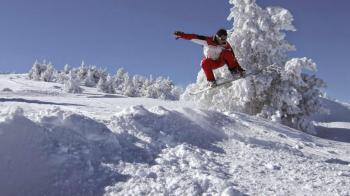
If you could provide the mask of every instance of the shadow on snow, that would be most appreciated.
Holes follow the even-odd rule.
[[[86,105],[77,104],[67,103],[63,103],[49,102],[36,100],[32,100],[20,98],[0,98],[0,102],[19,102],[23,103],[38,104],[50,105],[67,106],[84,106]]]

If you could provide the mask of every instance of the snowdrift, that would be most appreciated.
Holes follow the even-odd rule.
[[[350,174],[346,169],[350,163],[343,155],[347,154],[348,144],[337,149],[329,142],[323,141],[307,134],[260,119],[241,114],[226,114],[210,111],[185,108],[178,110],[169,110],[163,107],[146,108],[142,106],[133,106],[113,115],[107,125],[88,117],[61,110],[57,108],[39,113],[28,118],[20,108],[2,111],[0,127],[0,168],[1,176],[0,190],[3,195],[119,195],[166,194],[183,195],[218,194],[234,195],[246,193],[257,193],[267,187],[275,187],[274,191],[265,191],[265,193],[291,193],[299,190],[288,188],[291,182],[296,186],[303,181],[308,181],[308,175],[312,175],[318,180],[312,181],[321,191],[336,191],[343,194]],[[334,179],[333,186],[321,187],[326,176],[329,183]],[[294,177],[285,176],[285,172],[292,172]],[[272,183],[266,182],[265,178],[272,178]],[[318,189],[310,188],[309,194]],[[339,171],[334,177],[333,170]]]
[[[106,182],[111,182],[112,179],[121,179],[122,177],[117,174],[113,175],[105,175],[107,168],[103,167],[102,163],[107,162],[116,161],[120,159],[121,148],[117,137],[104,125],[86,117],[74,114],[67,114],[59,110],[50,112],[38,117],[37,121],[31,120],[24,116],[22,109],[18,108],[14,112],[4,113],[0,125],[0,152],[1,156],[0,163],[0,185],[1,195],[95,195],[103,190]]]
[[[156,107],[150,111],[141,106],[134,106],[114,115],[111,120],[111,126],[114,130],[108,129],[105,125],[87,117],[69,112],[65,112],[57,108],[37,114],[30,119],[24,116],[24,112],[22,108],[8,109],[1,112],[0,133],[0,169],[1,177],[0,189],[2,195],[101,195],[107,185],[111,185],[115,182],[121,182],[131,178],[130,174],[126,175],[109,168],[116,164],[142,164],[153,165],[159,162],[167,164],[178,161],[177,156],[188,159],[195,168],[199,164],[208,164],[210,161],[198,161],[192,157],[194,152],[197,159],[206,160],[202,157],[203,149],[210,152],[223,153],[222,149],[214,144],[225,139],[226,135],[220,131],[218,126],[210,125],[210,119],[224,120],[223,114],[206,112],[200,113],[187,109],[188,113],[184,114],[176,111],[170,111],[162,107]],[[166,160],[159,159],[159,154],[166,148]],[[187,115],[202,115],[195,122]],[[142,177],[150,175],[154,177],[158,174],[148,174],[136,173]],[[189,189],[187,193],[194,194],[197,190]],[[193,151],[189,154],[184,148]]]
[[[153,99],[135,98],[107,94],[85,87],[83,94],[70,94],[63,92],[61,84],[25,80],[23,75],[0,75],[0,89],[12,89],[0,92],[0,195],[154,195],[303,195],[316,195],[329,194],[349,195],[348,184],[349,184],[350,144],[315,137],[288,127],[259,118],[236,112],[225,113],[201,109],[195,103],[178,101],[165,101]],[[335,116],[349,114],[346,106],[330,101],[331,114],[314,118],[317,127],[328,130],[348,122]],[[342,122],[332,121],[339,118]],[[344,132],[350,130],[343,127]]]

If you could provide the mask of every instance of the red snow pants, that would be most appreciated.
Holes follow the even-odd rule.
[[[213,81],[215,80],[215,76],[214,75],[213,70],[221,67],[227,64],[227,66],[231,69],[238,67],[239,65],[233,53],[234,52],[232,52],[228,50],[223,50],[220,55],[220,57],[216,60],[215,60],[208,58],[203,58],[202,62],[201,60],[201,65],[204,72],[208,81]]]

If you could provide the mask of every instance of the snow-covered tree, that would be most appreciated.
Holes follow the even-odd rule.
[[[100,79],[97,85],[97,87],[98,91],[102,92],[106,92],[107,91],[106,80],[107,79],[101,78]]]
[[[113,84],[115,80],[114,76],[108,75],[106,80],[106,84],[107,90],[106,88],[106,93],[115,94],[116,92]]]
[[[114,78],[113,76],[108,75],[107,78],[101,77],[97,85],[97,89],[101,92],[113,94],[115,93],[115,90],[113,86]]]
[[[149,79],[139,75],[131,75],[122,68],[118,70],[116,76],[115,74],[113,85],[116,92],[127,96],[134,97],[144,97],[155,98],[175,100],[179,99],[181,92],[182,94],[182,89],[175,86],[173,82],[169,79],[165,79],[160,77],[155,80],[154,81],[151,75]]]
[[[36,60],[33,65],[28,75],[29,79],[36,80],[40,80],[41,76],[41,73],[44,71],[40,63]]]
[[[64,67],[63,73],[64,71],[65,74],[69,74],[70,70],[71,72],[71,68],[67,63]]]
[[[54,80],[54,77],[55,69],[54,69],[52,64],[50,63],[46,63],[46,61],[43,61],[43,63],[39,63],[38,61],[35,61],[28,75],[29,79],[35,80],[42,81],[50,82]]]
[[[46,82],[50,82],[54,80],[56,70],[55,72],[55,68],[54,70],[53,65],[50,63],[46,65],[46,67],[45,71],[41,73],[41,80]]]
[[[122,91],[124,95],[131,97],[137,97],[137,89],[134,85],[132,78],[132,76],[131,78],[127,72],[124,76],[124,80],[123,87]]]
[[[182,92],[180,88],[176,87],[170,79],[157,78],[157,80],[149,79],[139,75],[131,75],[122,68],[119,68],[115,76],[108,75],[105,69],[98,68],[92,65],[86,65],[83,61],[80,67],[76,68],[72,68],[65,64],[63,71],[56,71],[51,64],[46,62],[40,63],[36,61],[33,66],[29,74],[29,78],[34,80],[49,81],[57,82],[65,85],[64,88],[66,92],[79,93],[83,90],[80,85],[91,87],[96,87],[100,92],[111,93],[117,93],[132,97],[144,97],[177,100]]]
[[[146,79],[142,76],[138,75],[134,75],[132,78],[133,86],[138,89],[138,94],[142,93],[139,91],[142,89],[143,85],[144,84]]]
[[[114,90],[115,88],[116,92],[121,92],[123,90],[123,86],[125,82],[126,78],[128,78],[128,74],[123,68],[119,68],[121,69],[118,69],[116,74],[115,77],[113,85],[114,85]]]
[[[174,83],[168,78],[159,77],[155,80],[149,79],[145,80],[142,88],[142,93],[145,97],[154,98],[158,98],[170,100],[175,100],[179,99],[180,95],[182,92],[182,90],[174,85]]]
[[[321,90],[324,84],[322,80],[313,75],[311,76],[302,72],[303,69],[316,70],[316,65],[312,60],[305,58],[289,58],[288,53],[296,48],[285,40],[286,35],[285,31],[294,31],[296,30],[292,23],[293,19],[292,15],[288,10],[278,7],[268,7],[264,9],[258,6],[255,0],[231,0],[229,1],[233,6],[228,19],[233,21],[233,28],[230,32],[229,41],[233,47],[236,56],[240,64],[249,72],[259,72],[259,74],[242,79],[234,82],[230,85],[214,89],[197,96],[190,96],[189,92],[202,87],[206,85],[205,76],[201,70],[198,75],[196,84],[190,84],[182,97],[184,99],[197,101],[203,106],[222,111],[240,111],[255,115],[258,115],[271,120],[279,122],[298,129],[313,132],[313,127],[311,121],[307,118],[312,114],[323,110],[320,100]],[[225,77],[227,74],[227,68],[221,68],[215,71],[216,78]]]
[[[76,74],[72,71],[70,71],[68,75],[68,80],[65,81],[64,85],[64,89],[66,92],[73,93],[80,93],[84,90],[80,87],[80,81]]]
[[[95,75],[95,70],[91,69],[88,69],[87,72],[87,74],[85,78],[84,79],[84,85],[88,87],[92,87],[96,86]],[[102,78],[102,80],[105,80],[105,78]]]
[[[100,69],[93,65],[85,65],[85,63],[83,61],[82,64],[78,69],[77,74],[79,79],[82,81],[83,85],[90,87],[95,87],[99,81],[101,77],[104,77],[105,80],[107,76],[107,74],[106,70]]]
[[[81,65],[78,69],[77,72],[77,78],[78,76],[79,80],[84,81],[86,79],[88,72],[89,69],[88,66],[85,65],[84,60]]]

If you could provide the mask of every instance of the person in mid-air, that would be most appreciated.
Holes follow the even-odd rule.
[[[231,46],[227,41],[227,32],[225,29],[221,29],[213,36],[205,36],[194,34],[187,34],[178,30],[174,34],[177,39],[181,38],[186,40],[190,40],[196,43],[204,46],[204,56],[201,62],[202,68],[206,76],[209,86],[213,87],[217,86],[216,80],[214,75],[213,70],[223,66],[224,66],[226,63],[230,72],[234,77],[237,73],[242,77],[244,77],[245,71],[239,64],[234,54],[233,50]]]

